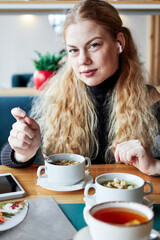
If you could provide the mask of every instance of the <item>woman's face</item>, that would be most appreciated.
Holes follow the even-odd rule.
[[[90,86],[94,86],[99,84],[103,82],[107,78],[111,76],[118,68],[118,59],[119,53],[118,42],[113,40],[109,34],[100,26],[96,23],[92,21],[84,20],[86,21],[80,21],[74,24],[69,25],[65,32],[66,38],[66,42],[68,53],[68,58],[75,74],[81,80],[85,83]]]

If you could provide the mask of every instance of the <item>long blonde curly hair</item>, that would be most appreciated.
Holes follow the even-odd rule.
[[[106,2],[98,0],[85,0],[75,5],[75,7],[68,12],[65,22],[63,31],[64,37],[68,26],[74,23],[78,20],[87,20],[94,21],[105,29],[112,37],[115,41],[119,32],[123,32],[125,39],[125,46],[124,50],[120,55],[120,75],[114,90],[110,101],[109,138],[109,146],[106,146],[106,153],[108,153],[108,149],[113,149],[114,142],[118,143],[132,139],[139,139],[145,148],[156,147],[155,139],[158,129],[158,125],[156,120],[150,109],[148,94],[144,80],[142,68],[137,55],[137,51],[130,32],[127,28],[122,26],[122,21],[116,9],[111,5]],[[69,62],[67,60],[64,65],[48,83],[44,89],[34,102],[31,115],[36,119],[39,124],[41,129],[43,150],[47,154],[66,152],[81,154],[85,156],[95,157],[98,152],[98,141],[97,136],[98,122],[95,107],[93,101],[87,92],[85,84],[76,77]],[[109,161],[106,154],[106,162]]]

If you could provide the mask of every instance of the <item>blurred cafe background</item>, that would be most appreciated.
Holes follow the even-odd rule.
[[[0,90],[0,96],[4,89],[10,89],[10,94],[13,87],[27,87],[34,88],[34,85],[18,86],[14,85],[12,81],[13,77],[17,76],[25,77],[31,80],[36,69],[33,63],[33,59],[37,59],[37,51],[42,55],[48,53],[57,56],[65,47],[62,37],[61,32],[64,20],[68,9],[72,8],[77,1],[60,0],[54,1],[30,0],[4,1],[0,0]],[[140,59],[150,77],[148,83],[152,84],[156,86],[160,86],[160,1],[156,0],[140,0],[135,1],[129,0],[127,1],[122,0],[108,1],[118,9],[125,25],[129,27],[136,42]]]

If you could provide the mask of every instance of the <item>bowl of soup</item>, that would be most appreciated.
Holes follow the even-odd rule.
[[[151,182],[149,181],[145,181],[140,177],[132,174],[124,173],[119,173],[113,172],[115,173],[107,173],[97,176],[95,180],[95,183],[87,184],[84,191],[85,198],[84,199],[87,205],[88,202],[90,206],[90,207],[95,204],[104,202],[109,201],[129,201],[142,203],[143,201],[144,196],[151,194],[153,191],[153,187]],[[147,185],[149,186],[149,190],[146,192],[144,188],[146,184]],[[95,190],[94,194],[90,194],[90,190],[91,188]]]
[[[85,177],[85,171],[89,169],[91,165],[91,159],[87,157],[83,157],[82,155],[66,153],[59,153],[61,154],[56,154],[48,156],[46,160],[44,165],[38,167],[37,172],[37,174],[38,178],[42,178],[46,177],[49,183],[58,186],[68,186],[76,184],[83,180]],[[42,172],[43,171],[46,173],[42,174]]]

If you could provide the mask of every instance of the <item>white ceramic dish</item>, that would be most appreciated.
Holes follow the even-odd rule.
[[[89,232],[89,228],[88,226],[81,229],[81,230],[77,232],[73,238],[73,240],[92,240]],[[160,235],[157,231],[152,229],[151,234],[151,236],[154,236],[156,240],[160,239]]]
[[[91,233],[91,238],[93,238],[93,240],[106,240],[106,236],[108,240],[148,240],[152,227],[154,214],[152,210],[150,208],[143,204],[135,202],[127,201],[107,201],[107,202],[96,204],[90,209],[91,208],[86,207],[83,215],[86,222],[89,227],[90,235]],[[94,213],[95,213],[102,210],[103,209],[111,209],[114,208],[120,208],[129,209],[129,211],[138,212],[141,216],[141,214],[146,216],[147,219],[148,220],[140,224],[129,226],[122,225],[118,224],[111,224],[99,220],[94,217]],[[121,213],[120,216],[117,212],[117,217],[121,218]]]
[[[83,213],[84,219],[86,222],[86,215],[85,217],[86,213],[85,213],[87,209],[92,207],[92,206],[96,204],[96,202],[93,203],[92,201],[91,203],[89,198],[88,200],[85,196],[84,200],[86,205],[84,208]],[[145,197],[143,199],[143,204],[151,208],[152,209],[153,209],[153,205],[154,203],[150,201],[150,200]]]
[[[8,230],[14,227],[23,221],[26,216],[28,211],[28,207],[29,205],[27,201],[25,201],[25,205],[24,207],[19,213],[15,214],[16,215],[10,218],[7,218],[6,216],[7,221],[1,224],[0,225],[0,231],[3,231]]]
[[[76,184],[69,186],[57,186],[50,183],[49,182],[47,177],[42,177],[37,179],[37,185],[39,185],[44,188],[49,190],[58,191],[74,191],[78,190],[83,189],[85,188],[86,184],[91,183],[93,182],[93,178],[90,176],[88,171],[85,171],[85,179],[81,181],[77,184]]]
[[[133,174],[125,173],[106,173],[100,175],[96,177],[95,181],[96,182],[92,184],[88,184],[85,188],[84,192],[84,196],[91,199],[91,200],[96,198],[96,203],[99,203],[113,201],[130,201],[135,202],[142,203],[143,199],[143,197],[145,197],[153,192],[153,186],[151,182],[149,181],[145,181],[140,177]],[[115,179],[115,178],[119,179],[123,180],[122,179],[135,185],[136,186],[131,189],[119,189],[107,187],[104,187],[101,183],[104,181],[110,181]],[[92,195],[89,194],[89,190],[92,189],[90,188],[95,189],[95,193]],[[148,190],[146,193],[144,186],[148,184]]]
[[[89,169],[91,165],[91,161],[90,158],[81,156],[81,155],[76,154],[64,153],[57,153],[59,154],[55,154],[47,156],[47,160],[45,162],[44,160],[44,165],[39,166],[37,170],[37,177],[39,178],[43,178],[42,172],[40,171],[44,170],[47,178],[48,178],[50,183],[57,186],[70,186],[76,184],[82,180],[85,176],[85,171]],[[53,163],[57,162],[62,160],[73,161],[79,163],[66,166],[64,165],[57,165]]]

